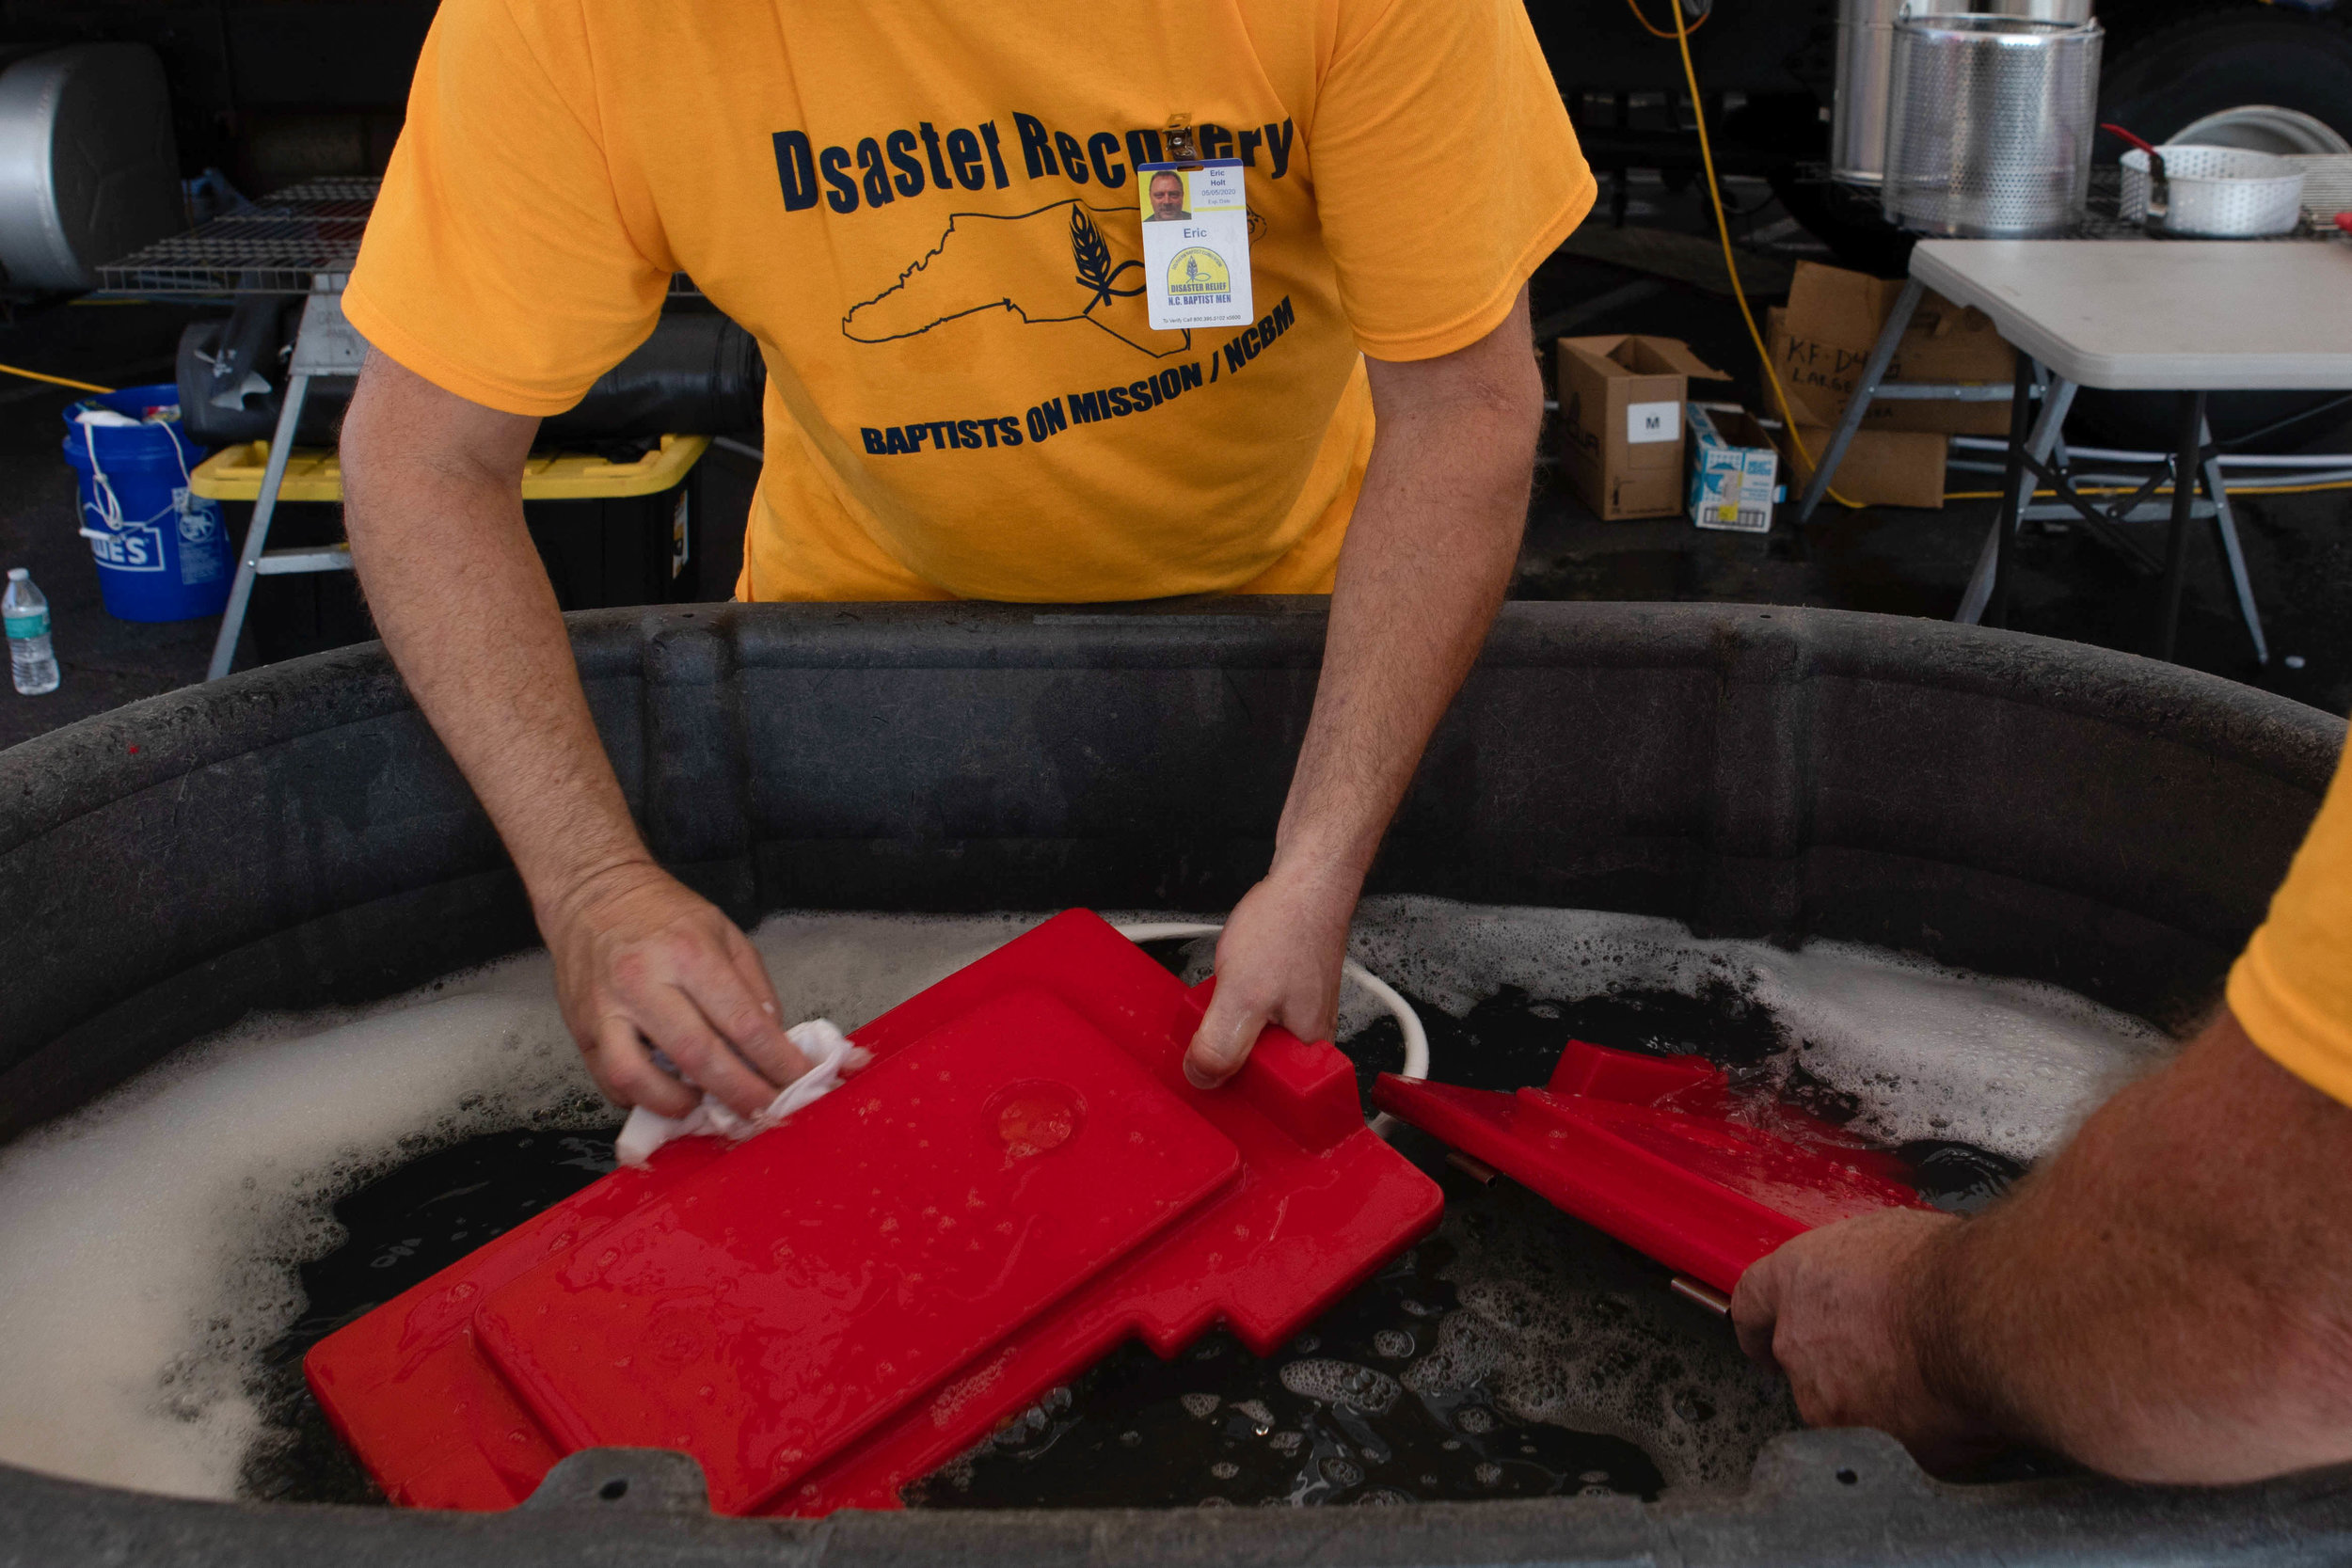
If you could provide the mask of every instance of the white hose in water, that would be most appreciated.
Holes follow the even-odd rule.
[[[1409,1079],[1426,1079],[1430,1063],[1427,1035],[1415,1010],[1397,990],[1349,958],[1343,960],[1343,974],[1364,989],[1388,1010],[1400,1026],[1404,1042],[1405,1058],[1400,1076]],[[1217,935],[1223,928],[1221,923],[1169,922],[1131,924],[1118,927],[1119,933],[1136,943]],[[1371,1128],[1384,1137],[1399,1123],[1385,1111],[1369,1119]]]

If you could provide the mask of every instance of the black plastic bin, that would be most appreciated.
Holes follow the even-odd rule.
[[[563,610],[691,602],[731,594],[733,579],[704,583],[703,437],[670,436],[644,451],[535,453],[525,478],[524,515]],[[255,655],[265,664],[368,641],[376,635],[349,572],[266,575],[256,581],[246,622]],[[327,451],[296,450],[270,531],[271,548],[333,546],[343,538],[340,501],[314,497],[340,495],[340,474]],[[254,443],[215,453],[196,470],[196,489],[220,501],[231,534],[241,549],[267,449]]]

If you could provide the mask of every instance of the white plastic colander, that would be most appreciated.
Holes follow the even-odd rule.
[[[2242,149],[2214,146],[2167,145],[2160,148],[2169,187],[2169,209],[2162,227],[2167,234],[2223,238],[2265,237],[2293,232],[2300,219],[2304,170],[2289,158]],[[2145,221],[2150,185],[2150,154],[2135,149],[2122,154],[2120,216],[2129,224]]]

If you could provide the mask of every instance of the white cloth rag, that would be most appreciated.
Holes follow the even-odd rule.
[[[746,1119],[707,1092],[699,1105],[681,1117],[665,1117],[642,1105],[632,1110],[615,1142],[615,1154],[623,1165],[642,1165],[659,1148],[677,1137],[715,1133],[739,1141],[775,1125],[794,1112],[829,1092],[872,1059],[869,1053],[856,1046],[829,1020],[819,1019],[790,1026],[786,1035],[810,1063],[809,1070],[792,1083],[755,1116]]]

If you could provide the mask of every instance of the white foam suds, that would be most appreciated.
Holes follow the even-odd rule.
[[[1807,1072],[1864,1104],[1855,1130],[1892,1142],[1934,1138],[1972,1143],[2020,1161],[2034,1159],[2058,1144],[2076,1120],[2128,1076],[2166,1058],[2174,1046],[2154,1027],[2051,985],[1975,975],[1877,949],[1820,941],[1793,953],[1754,941],[1699,939],[1672,920],[1597,911],[1474,906],[1422,897],[1368,900],[1358,917],[1351,945],[1355,958],[1393,985],[1458,1017],[1506,985],[1564,1003],[1635,989],[1693,995],[1724,986],[1774,1015]],[[1358,1001],[1343,1010],[1343,1035],[1375,1016]]]
[[[328,1204],[361,1179],[458,1138],[503,1128],[609,1123],[552,1003],[548,960],[534,953],[365,1009],[260,1020],[188,1049],[97,1102],[0,1148],[0,1460],[90,1481],[198,1497],[230,1497],[263,1420],[252,1398],[261,1353],[300,1315],[295,1260],[323,1255],[337,1240]],[[1779,1015],[1813,1075],[1864,1099],[1864,1127],[1887,1137],[1950,1137],[2026,1158],[2049,1147],[2088,1096],[2163,1049],[2154,1031],[2049,988],[1979,979],[1857,948],[1820,943],[1794,955],[1756,943],[1697,941],[1671,921],[1390,898],[1367,903],[1356,929],[1356,957],[1406,990],[1458,1014],[1506,984],[1563,1001],[1630,987],[1692,992],[1707,982],[1728,983]],[[828,1016],[851,1028],[1035,923],[1032,915],[932,919],[806,914],[773,917],[755,936],[790,1019]],[[1469,1315],[1503,1333],[1465,1281],[1465,1310],[1449,1314],[1428,1357],[1513,1363],[1507,1347],[1470,1345]],[[1551,1410],[1532,1370],[1500,1395],[1531,1418]],[[1342,1034],[1371,1022],[1373,1005],[1350,998]]]
[[[1487,1398],[1514,1418],[1623,1437],[1648,1453],[1669,1486],[1736,1491],[1765,1440],[1798,1424],[1785,1383],[1745,1360],[1729,1335],[1711,1323],[1693,1333],[1693,1311],[1646,1279],[1629,1282],[1562,1241],[1555,1214],[1532,1215],[1539,1201],[1520,1193],[1517,1198],[1537,1222],[1479,1233],[1449,1217],[1440,1234],[1458,1249],[1442,1275],[1454,1282],[1463,1306],[1441,1320],[1436,1346],[1404,1373],[1404,1385],[1472,1434],[1494,1430],[1494,1416],[1465,1399]]]
[[[1350,1362],[1326,1358],[1302,1358],[1285,1363],[1279,1370],[1279,1380],[1290,1392],[1328,1404],[1343,1405],[1375,1415],[1385,1413],[1400,1394],[1399,1383],[1386,1373]]]

